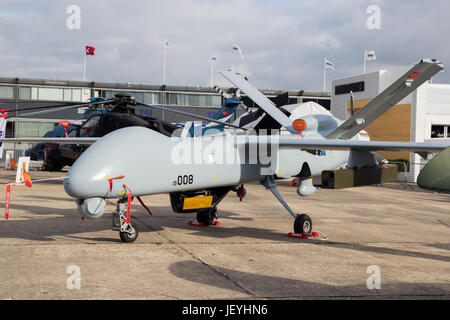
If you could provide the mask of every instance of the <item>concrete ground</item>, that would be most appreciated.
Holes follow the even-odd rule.
[[[279,181],[279,190],[295,212],[309,214],[313,220],[313,229],[327,235],[330,240],[305,240],[288,238],[287,233],[292,231],[293,219],[267,190],[259,185],[247,185],[247,196],[241,203],[234,193],[230,193],[219,206],[221,227],[192,227],[187,224],[195,216],[175,214],[171,211],[168,195],[147,196],[142,198],[154,213],[151,218],[135,200],[132,212],[140,230],[139,239],[133,244],[120,243],[118,232],[111,231],[111,217],[109,213],[97,220],[81,221],[73,200],[66,195],[60,182],[35,183],[31,189],[23,186],[12,186],[10,216],[8,221],[3,220],[5,192],[4,184],[14,180],[15,172],[0,170],[0,202],[0,299],[260,299],[397,298],[404,299],[417,298],[450,299],[450,195],[405,189],[398,185],[364,187],[342,190],[319,190],[309,198],[299,198],[294,187],[288,187],[288,181]],[[63,176],[64,173],[37,172],[31,174],[33,179]],[[367,282],[374,284],[379,270],[380,289],[368,289]],[[116,207],[110,203],[107,208],[110,213]],[[75,279],[79,271],[79,283]]]

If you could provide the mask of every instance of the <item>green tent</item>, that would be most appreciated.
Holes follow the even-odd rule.
[[[431,160],[427,163],[421,171],[418,177],[417,183],[421,188],[437,190],[450,192],[450,148],[447,148],[436,156]]]

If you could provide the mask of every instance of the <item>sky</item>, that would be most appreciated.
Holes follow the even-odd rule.
[[[166,53],[166,85],[208,86],[210,82],[212,52],[217,58],[214,65],[214,84],[221,86],[231,85],[217,72],[231,68],[232,62],[235,71],[246,75],[251,83],[260,88],[292,90],[322,90],[324,57],[335,64],[335,70],[326,69],[326,89],[331,90],[331,80],[361,74],[363,70],[364,49],[375,50],[377,60],[367,62],[367,72],[413,64],[423,58],[435,58],[450,66],[450,43],[447,38],[450,33],[450,0],[405,0],[401,1],[375,0],[277,0],[172,0],[168,1],[150,0],[69,0],[0,0],[0,77],[12,77],[78,80],[83,78],[84,45],[96,47],[95,56],[86,56],[86,77],[88,81],[163,84],[163,43],[166,38],[169,43]],[[433,83],[450,83],[450,74],[446,70],[433,77]],[[243,59],[231,51],[233,44],[239,45],[243,53]]]

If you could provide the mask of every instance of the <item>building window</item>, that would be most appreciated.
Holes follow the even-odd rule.
[[[20,87],[19,90],[19,100],[31,100],[31,87]]]
[[[154,98],[153,93],[144,93],[144,103],[149,104],[153,104],[154,102]]]
[[[191,106],[200,106],[200,97],[202,97],[203,96],[195,95],[188,95],[189,99],[188,97],[188,105]]]
[[[14,91],[12,86],[0,86],[0,98],[5,99],[13,99],[14,97]]]
[[[80,102],[82,98],[82,90],[78,89],[53,88],[35,87],[19,87],[19,100],[33,100],[56,101],[71,101]],[[90,98],[90,90],[83,90],[83,96],[86,100]]]
[[[63,101],[63,89],[55,88],[38,88],[38,94],[39,100],[58,101]]]
[[[335,95],[346,94],[350,93],[351,92],[355,93],[356,92],[360,92],[365,90],[365,82],[363,81],[359,81],[361,82],[357,82],[348,84],[339,85],[335,86]]]
[[[431,138],[450,138],[450,126],[446,125],[432,125],[431,130]]]
[[[169,105],[192,106],[220,106],[222,101],[221,100],[221,96],[211,95],[187,94],[173,93],[169,93]]]
[[[151,94],[153,95],[153,101],[154,99],[153,103],[156,104],[160,104],[161,102],[161,94],[159,93],[155,93]]]
[[[18,137],[40,137],[44,136],[47,132],[51,130],[55,127],[56,123],[52,122],[24,121],[17,121],[15,127],[15,136]]]
[[[73,89],[72,92],[72,101],[81,102],[81,89]]]
[[[115,92],[114,91],[106,90],[102,93],[104,94],[104,98],[107,100],[113,99],[114,97]]]
[[[72,101],[72,89],[64,89],[64,93],[63,100],[66,101]]]
[[[82,90],[82,95],[81,99],[82,102],[86,102],[90,101],[91,97],[91,90],[87,89],[82,89],[81,92]]]
[[[137,102],[144,103],[144,93],[142,92],[132,92],[130,93],[132,97],[134,97]]]
[[[211,105],[214,106],[221,106],[222,104],[222,97],[219,95],[215,95],[211,96]]]
[[[177,103],[177,94],[171,93],[169,93],[168,96],[168,104],[172,105],[176,105]]]
[[[144,93],[144,103],[149,104],[160,104],[160,93]]]
[[[38,98],[38,88],[34,87],[32,87],[31,90],[31,99],[33,100],[37,100]]]
[[[202,95],[198,96],[199,100],[198,101],[198,105],[203,106],[207,106],[211,105],[211,96],[207,95]]]

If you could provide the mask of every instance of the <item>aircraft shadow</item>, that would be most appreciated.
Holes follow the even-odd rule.
[[[273,276],[259,274],[239,271],[194,261],[183,261],[172,264],[169,268],[170,272],[177,277],[188,281],[247,294],[257,298],[279,299],[296,298],[340,298],[344,297],[355,298],[376,298],[377,296],[381,298],[407,296],[443,296],[448,295],[448,285],[436,283],[381,283],[381,290],[369,290],[366,284],[367,274],[361,273],[361,284],[357,285],[340,286]],[[203,274],[209,271],[216,275],[208,277]]]
[[[188,225],[188,221],[195,219],[195,214],[175,215],[168,206],[160,207],[156,206],[150,207],[154,215],[150,217],[139,205],[133,205],[133,211],[132,218],[136,221],[141,234],[152,232],[160,232],[168,228],[174,228],[190,232],[191,235],[204,237],[206,243],[208,238],[221,239],[227,239],[240,238],[276,241],[281,243],[306,244],[317,246],[322,246],[373,253],[419,258],[450,262],[450,257],[430,253],[402,250],[383,247],[376,247],[360,244],[331,241],[323,241],[311,239],[306,240],[287,238],[287,232],[283,233],[269,229],[241,226],[243,227],[195,227]],[[16,204],[11,206],[10,218],[8,221],[0,220],[0,238],[8,238],[41,241],[55,241],[54,237],[58,236],[93,241],[119,243],[117,232],[111,230],[111,216],[108,210],[102,218],[81,220],[76,209],[63,210],[56,208]],[[14,210],[19,210],[31,212],[37,212],[41,215],[60,215],[56,217],[41,218],[43,217],[14,220]],[[88,235],[81,237],[77,234],[83,234],[110,230],[112,238],[100,237],[93,238]],[[227,211],[221,211],[221,216],[228,219],[235,218],[239,221],[238,214]],[[447,248],[448,244],[439,245]]]

